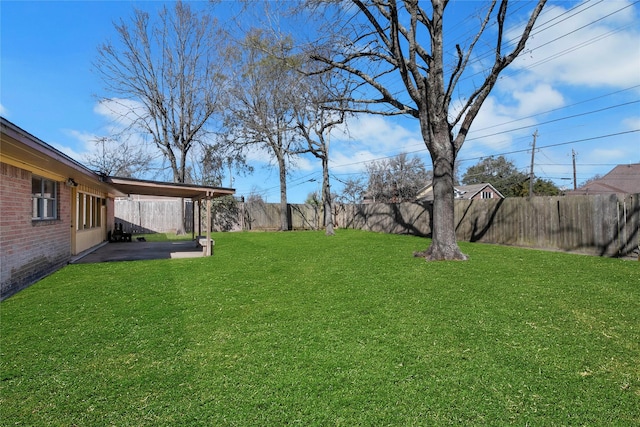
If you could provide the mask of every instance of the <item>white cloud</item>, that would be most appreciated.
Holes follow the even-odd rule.
[[[512,106],[507,104],[502,104],[498,98],[490,96],[486,100],[481,108],[479,113],[472,126],[465,144],[465,148],[470,150],[477,149],[481,146],[497,151],[503,151],[510,148],[514,139],[520,135],[529,134],[530,132],[526,127],[535,125],[535,120],[531,118],[521,119],[523,117],[518,111],[524,108],[519,105]],[[515,128],[526,128],[516,132],[508,132]]]
[[[321,167],[321,163],[320,160],[313,157],[308,157],[296,156],[290,163],[292,168],[297,171],[301,171],[306,172],[313,171]]]
[[[527,46],[527,50],[503,73],[491,95],[483,106],[465,144],[461,158],[473,158],[528,147],[537,123],[556,116],[535,116],[542,113],[563,107],[572,102],[619,89],[626,89],[640,84],[640,29],[637,25],[637,9],[629,1],[571,2],[572,11],[564,7],[567,3],[548,3]],[[576,146],[580,164],[622,163],[637,159],[640,146],[636,135],[615,138],[602,143],[582,143]],[[566,122],[560,127],[541,128],[543,143],[575,139],[568,130],[578,126],[594,128],[589,136],[608,133],[599,127],[605,126],[606,121],[593,122]],[[570,153],[564,146],[555,150],[545,150],[549,163],[571,164],[567,159]],[[621,116],[614,120],[618,124],[622,123],[625,129],[640,129],[640,117],[632,117],[623,120]],[[544,169],[548,176],[562,177],[571,175],[571,170],[547,165]],[[512,156],[521,167],[527,161],[526,154]],[[512,39],[518,30],[513,29],[505,38]],[[522,129],[505,133],[516,128]]]
[[[417,127],[417,121],[413,119],[392,118],[370,114],[371,115],[361,114],[350,120],[348,126],[348,135],[351,141],[355,142],[361,146],[367,147],[368,150],[379,153],[384,152],[388,152],[397,153],[411,149],[415,149],[416,145],[424,144],[421,136],[418,130],[411,130],[409,126]],[[345,140],[347,138],[343,137],[339,139]]]
[[[1,103],[0,105],[0,115],[5,117],[8,116],[8,111]]]
[[[565,102],[563,95],[546,83],[526,84],[505,77],[492,95],[487,98],[473,124],[469,134],[469,138],[476,138],[481,135],[491,135],[482,139],[484,144],[491,147],[498,145],[504,146],[509,144],[505,143],[510,137],[506,132],[512,129],[536,125],[536,121],[532,116],[563,106]],[[523,131],[530,134],[529,129]]]
[[[75,130],[62,130],[62,132],[78,143],[71,142],[64,144],[54,141],[50,142],[50,145],[73,159],[82,163],[86,157],[87,154],[93,150],[95,146],[93,140],[95,140],[96,136],[92,134]]]
[[[550,85],[542,83],[544,84],[539,84],[530,90],[515,90],[513,93],[513,98],[518,101],[519,105],[515,114],[520,117],[525,117],[560,107],[564,105],[564,99],[561,93],[554,89]]]
[[[628,151],[620,148],[598,148],[590,150],[587,154],[583,156],[583,162],[600,163],[624,163],[630,160],[629,153]]]
[[[83,153],[86,154],[86,153],[94,150],[98,136],[94,134],[86,132],[75,130],[66,130],[65,132],[69,135],[75,139],[80,142],[79,148],[84,148]]]
[[[427,152],[422,153],[426,148],[420,132],[417,120],[403,117],[390,117],[361,114],[350,120],[347,126],[334,130],[331,135],[330,158],[330,168],[338,173],[361,173],[366,169],[366,165],[372,161],[397,155],[403,152],[422,157],[425,163],[429,168],[429,161]]]
[[[640,129],[640,116],[635,116],[637,117],[631,117],[623,120],[623,124],[630,130],[635,130]]]
[[[258,144],[253,144],[248,146],[244,153],[245,153],[248,162],[251,163],[271,164],[273,155],[264,147]]]
[[[94,107],[94,112],[99,115],[109,120],[108,133],[115,134],[130,126],[143,115],[144,107],[140,102],[121,98],[113,98],[98,102]]]
[[[358,150],[354,151],[346,149],[348,150],[337,151],[330,154],[330,170],[335,170],[340,173],[363,172],[366,170],[366,164],[380,158],[370,151],[366,150]]]
[[[59,143],[55,142],[51,143],[51,145],[55,148],[73,159],[82,163],[84,157],[85,151],[81,152],[77,150],[66,145],[63,145]]]
[[[248,164],[258,165],[260,167],[271,167],[278,168],[271,150],[264,146],[259,144],[250,144],[244,151]],[[314,160],[315,158],[300,156],[296,156],[293,158],[288,160],[287,167],[292,171],[312,171],[318,169],[320,166],[320,162]]]
[[[585,3],[569,12],[559,5],[551,4],[545,9],[544,15],[540,17],[529,41],[525,52],[512,64],[511,69],[525,71],[541,81],[592,87],[602,86],[626,88],[640,83],[638,48],[640,36],[636,21],[635,10],[628,1],[603,1],[592,5]],[[509,34],[515,35],[517,28]]]

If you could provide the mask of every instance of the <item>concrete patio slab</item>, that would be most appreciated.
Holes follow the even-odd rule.
[[[195,241],[163,242],[140,242],[135,240],[131,242],[126,242],[108,243],[87,254],[82,255],[71,261],[72,264],[93,263],[121,261],[152,260],[157,259],[188,258],[195,258],[204,256],[202,249]]]

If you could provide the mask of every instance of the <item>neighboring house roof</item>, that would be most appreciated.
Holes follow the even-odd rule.
[[[463,186],[455,186],[456,194],[456,198],[463,199],[471,199],[475,196],[488,188],[489,188],[501,198],[505,198],[502,194],[489,183],[482,183],[478,184]]]
[[[480,183],[482,184],[477,184],[462,186],[455,186],[454,189],[456,199],[462,199],[469,200],[473,199],[476,195],[489,188],[501,198],[505,197],[489,183]],[[429,184],[419,191],[417,199],[421,201],[433,201],[434,199],[432,184]]]
[[[605,194],[640,194],[640,163],[635,164],[619,165],[615,167],[608,173],[600,179],[590,182],[576,190],[567,191],[565,195],[582,195]]]

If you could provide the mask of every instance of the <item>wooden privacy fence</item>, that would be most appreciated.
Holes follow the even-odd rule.
[[[640,195],[596,195],[592,196],[573,196],[495,199],[487,200],[456,200],[454,212],[457,238],[461,241],[479,242],[568,251],[603,256],[626,256],[638,249],[640,236]],[[389,233],[431,236],[432,207],[430,203],[335,205],[333,216],[337,228],[352,228]],[[116,205],[116,220],[132,226],[134,231],[159,232],[174,230],[180,201],[117,200]],[[226,224],[223,228],[218,220],[214,219],[213,230],[278,230],[280,226],[280,204],[254,203],[238,203],[233,211],[224,213]],[[286,210],[293,230],[322,229],[323,207],[303,204],[289,204]],[[189,231],[191,218],[190,204],[185,204],[185,222]],[[175,207],[169,208],[159,203],[173,203]],[[213,217],[217,218],[222,214],[218,211]],[[196,231],[199,229],[196,213]],[[229,226],[235,217],[235,225]]]
[[[482,200],[456,200],[454,214],[457,239],[463,241],[491,243],[535,248],[561,250],[604,256],[626,256],[638,249],[640,244],[640,194],[623,196],[611,195],[517,198]],[[432,208],[430,204],[404,203],[393,205],[380,204],[345,206],[336,218],[348,227],[381,232],[414,234],[428,237],[431,233]]]
[[[257,202],[251,202],[249,203],[244,203],[240,211],[244,211],[244,230],[280,230],[280,204]],[[312,230],[322,228],[322,215],[323,209],[318,206],[306,204],[287,204],[287,214],[292,230]]]
[[[178,228],[177,222],[182,204],[180,199],[170,198],[161,199],[116,199],[115,204],[115,222],[123,224],[125,231],[135,233],[172,232]],[[252,203],[237,203],[232,206],[219,206],[214,203],[212,221],[212,230],[219,231],[244,230],[278,230],[280,226],[280,205],[257,202]],[[289,204],[288,209],[288,216],[293,230],[316,229],[322,227],[322,207],[303,204]],[[185,200],[183,207],[186,231],[206,231],[206,214],[198,215],[198,203],[195,204],[195,215],[193,215],[194,204],[189,200]],[[203,224],[198,223],[202,218]]]
[[[544,197],[528,199],[512,198],[488,201],[483,207],[483,201],[464,201],[455,205],[458,240],[485,242],[536,248],[553,249],[604,256],[625,256],[637,249],[639,244],[640,210],[639,195],[618,196],[614,195],[597,195],[593,196]]]
[[[123,224],[123,228],[126,232],[135,233],[154,233],[175,232],[179,226],[180,210],[182,209],[184,213],[184,225],[186,233],[193,231],[193,203],[189,200],[185,200],[183,206],[182,199],[170,198],[164,198],[162,199],[116,199],[114,204],[115,222]]]

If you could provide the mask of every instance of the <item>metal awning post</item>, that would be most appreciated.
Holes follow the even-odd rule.
[[[207,240],[206,244],[207,244],[206,256],[211,256],[211,249],[212,251],[211,244],[211,211],[212,205],[211,201],[212,195],[208,194],[207,195]]]
[[[191,201],[192,213],[191,222],[192,236],[192,240],[195,240],[195,212],[196,202],[192,197]]]
[[[202,205],[202,200],[200,197],[198,200],[198,235],[199,237],[202,236],[202,211],[201,213]]]

